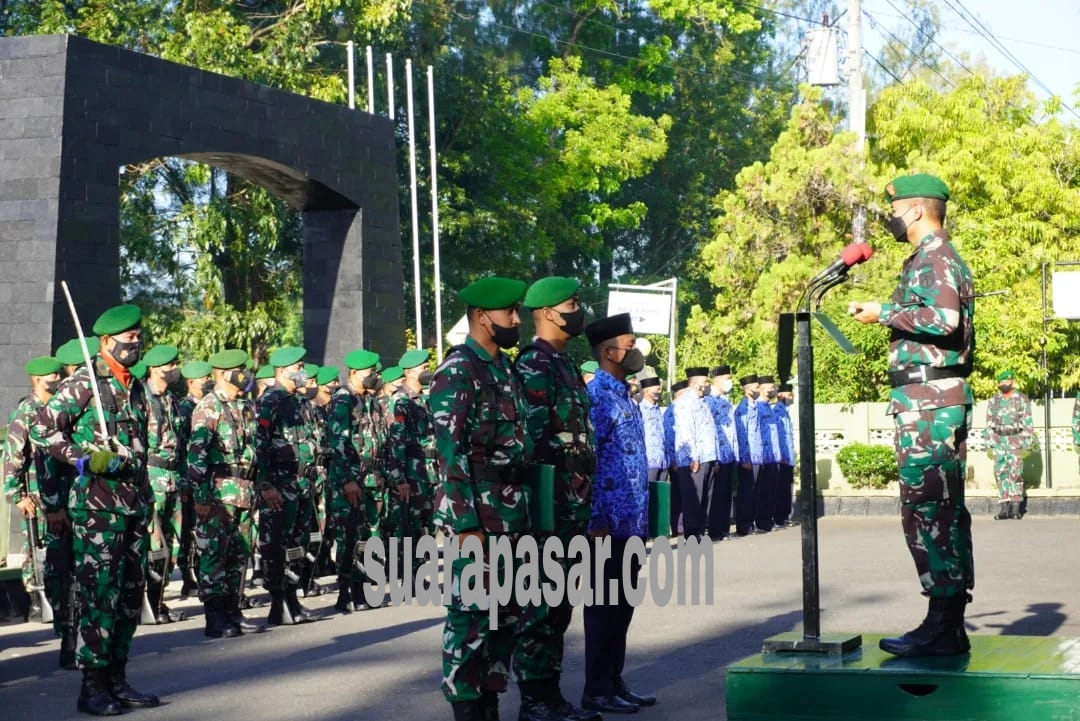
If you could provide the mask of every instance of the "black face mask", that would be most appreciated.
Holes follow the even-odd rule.
[[[643,354],[638,348],[634,347],[626,351],[619,365],[628,375],[635,374],[643,369],[645,364],[645,359]]]
[[[213,380],[206,380],[201,384],[201,389],[204,395],[211,393],[213,391],[215,384]]]
[[[887,225],[889,231],[897,242],[905,243],[908,242],[907,233],[908,225],[904,219],[906,212],[898,216],[893,216],[889,218]]]
[[[55,394],[58,388],[60,381],[58,380],[54,380],[52,381],[46,381],[44,385],[45,391],[50,394]]]
[[[571,337],[576,337],[581,335],[584,329],[585,321],[585,311],[584,307],[580,307],[576,310],[569,313],[558,312],[564,323],[561,329]]]
[[[296,392],[303,398],[307,400],[313,400],[317,396],[318,392],[318,388],[304,387]]]
[[[116,341],[111,353],[117,362],[126,368],[130,368],[138,362],[141,356],[142,342],[138,341],[127,343]]]
[[[492,339],[498,347],[505,350],[516,346],[519,342],[520,336],[519,327],[505,327],[492,323],[493,334]]]
[[[998,386],[1000,391],[1003,393],[1007,393],[1012,390],[1013,386],[1011,383],[1003,383]]]
[[[231,370],[226,376],[226,381],[240,390],[244,390],[247,386],[249,378],[245,372],[240,370]]]
[[[426,369],[420,373],[418,378],[419,382],[422,386],[426,386],[430,385],[433,379],[433,373],[430,369]]]
[[[362,385],[364,389],[371,390],[377,390],[381,379],[376,373],[372,373],[362,378]]]
[[[163,374],[163,378],[167,385],[172,385],[176,384],[180,377],[180,372],[177,368],[172,370],[167,371]]]

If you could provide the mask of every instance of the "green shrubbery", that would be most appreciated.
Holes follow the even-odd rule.
[[[898,480],[899,470],[894,449],[890,446],[872,445],[860,443],[853,443],[841,449],[837,455],[837,462],[844,477],[853,488],[885,489],[893,482]]]

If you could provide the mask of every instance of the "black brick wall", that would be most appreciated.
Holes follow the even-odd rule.
[[[264,186],[304,213],[304,332],[310,361],[339,365],[345,352],[359,346],[372,347],[393,363],[403,349],[404,305],[393,125],[391,120],[70,36],[0,38],[0,286],[0,302],[7,311],[0,320],[0,411],[7,412],[28,386],[22,368],[30,357],[49,353],[75,333],[58,281],[67,280],[86,332],[101,311],[121,301],[119,283],[119,167],[169,155],[209,162]]]

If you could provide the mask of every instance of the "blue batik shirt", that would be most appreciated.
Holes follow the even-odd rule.
[[[759,425],[757,403],[744,396],[735,410],[735,425],[738,442],[739,462],[743,464],[759,465],[763,463],[763,452],[761,435]]]
[[[666,462],[665,442],[663,422],[663,411],[655,404],[642,400],[639,404],[644,426],[647,463],[649,469],[658,469],[667,467]]]
[[[774,412],[774,408],[767,400],[759,399],[757,404],[763,451],[763,463],[771,464],[780,462],[781,452],[779,421]]]
[[[592,514],[588,528],[589,532],[607,529],[612,537],[627,538],[633,536],[646,537],[648,527],[648,465],[646,456],[644,424],[640,410],[630,396],[627,385],[600,368],[587,388],[592,405],[590,415],[595,432],[597,468],[593,483]]]
[[[704,399],[710,411],[717,431],[718,448],[717,453],[719,462],[725,464],[735,463],[738,459],[738,443],[734,420],[734,408],[727,395],[708,395]]]
[[[690,390],[678,398],[674,403],[675,443],[676,467],[690,467],[694,462],[705,463],[716,460],[717,433],[710,412],[702,399]]]
[[[793,426],[787,406],[782,402],[778,401],[774,408],[774,413],[778,421],[780,437],[780,462],[785,465],[794,466],[796,457],[795,445],[795,441],[793,433]]]
[[[674,404],[668,406],[664,409],[663,416],[664,445],[665,459],[665,468],[671,468],[675,466],[675,419]]]

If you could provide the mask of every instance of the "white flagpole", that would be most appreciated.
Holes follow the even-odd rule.
[[[388,115],[391,120],[395,120],[395,104],[394,93],[393,66],[392,55],[389,53],[386,54],[387,80],[388,106]]]
[[[368,106],[367,110],[369,114],[374,114],[375,110],[374,99],[374,78],[373,55],[371,46],[366,47],[367,83]]]
[[[441,363],[443,356],[443,338],[441,296],[441,279],[439,239],[438,203],[437,180],[436,138],[436,127],[434,101],[433,68],[430,64],[427,68],[428,99],[429,109],[430,159],[431,185],[433,251],[436,325],[437,341],[437,361]]]
[[[354,56],[354,43],[351,39],[347,44],[348,91],[349,109],[355,109],[355,79]]]
[[[414,288],[416,343],[419,348],[424,347],[421,300],[421,274],[419,240],[415,139],[415,131],[412,64],[410,58],[405,60],[407,95],[407,113],[410,168],[411,214],[413,253],[413,274]]]

